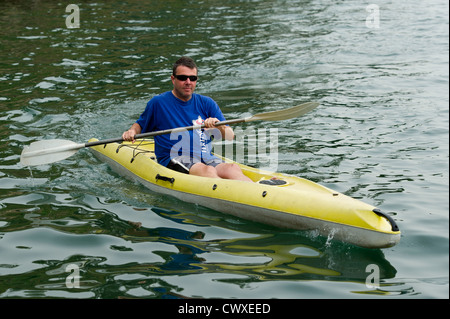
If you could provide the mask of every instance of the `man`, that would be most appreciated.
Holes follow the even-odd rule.
[[[154,137],[155,143],[155,153],[160,164],[176,170],[184,169],[186,173],[200,176],[251,181],[248,177],[244,175],[237,164],[225,163],[211,153],[211,136],[231,140],[235,137],[231,127],[223,125],[215,127],[216,123],[225,119],[220,109],[215,101],[208,97],[194,93],[198,78],[198,69],[194,61],[188,57],[182,57],[174,63],[171,78],[174,90],[166,92],[154,97],[148,102],[145,110],[129,130],[123,133],[122,139],[134,142],[134,135],[142,133],[163,130],[200,124],[205,124],[206,130],[200,129],[183,133],[176,136],[167,134]]]

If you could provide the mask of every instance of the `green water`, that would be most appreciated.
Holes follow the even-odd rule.
[[[50,1],[0,1],[0,298],[408,298],[448,298],[448,245],[449,241],[448,220],[448,145],[448,0],[379,2],[379,29],[366,26],[367,4],[356,1],[130,1],[76,2],[80,9],[80,28],[70,29],[66,27],[66,3]],[[278,171],[304,177],[384,209],[395,218],[403,234],[398,246],[381,250],[362,249],[308,232],[278,229],[229,216],[154,193],[117,175],[85,149],[65,161],[30,169],[19,164],[21,149],[33,141],[58,138],[84,142],[92,137],[105,138],[117,137],[134,122],[152,96],[170,89],[171,64],[181,55],[193,56],[199,66],[200,79],[196,91],[216,99],[228,119],[294,106],[307,101],[319,101],[322,105],[311,114],[284,122],[247,124],[246,128],[276,128],[278,132]],[[380,287],[368,287],[366,266],[374,264],[380,269]],[[79,287],[68,287],[69,264],[79,268]]]

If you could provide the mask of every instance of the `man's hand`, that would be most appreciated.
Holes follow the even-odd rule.
[[[141,126],[136,123],[134,123],[129,130],[125,131],[122,135],[122,139],[126,141],[132,141],[134,144],[135,140],[134,136],[140,133],[141,133]]]
[[[220,121],[216,118],[209,118],[204,121],[204,124],[207,129],[208,128],[214,128],[216,123]]]
[[[135,140],[134,137],[136,134],[137,133],[133,130],[131,129],[129,130],[124,132],[122,136],[122,139],[126,141],[132,141],[134,144]]]

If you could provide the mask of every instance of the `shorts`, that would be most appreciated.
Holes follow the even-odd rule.
[[[217,157],[214,157],[207,161],[201,160],[197,158],[192,158],[188,156],[179,156],[172,159],[171,160],[167,166],[167,168],[180,172],[184,173],[189,174],[190,168],[195,164],[199,163],[203,163],[206,165],[210,166],[215,167],[222,163],[224,163],[225,162]]]

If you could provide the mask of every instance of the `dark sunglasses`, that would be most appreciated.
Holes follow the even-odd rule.
[[[198,76],[194,76],[180,75],[174,75],[174,77],[181,81],[185,81],[189,78],[190,81],[194,82],[198,80]]]

